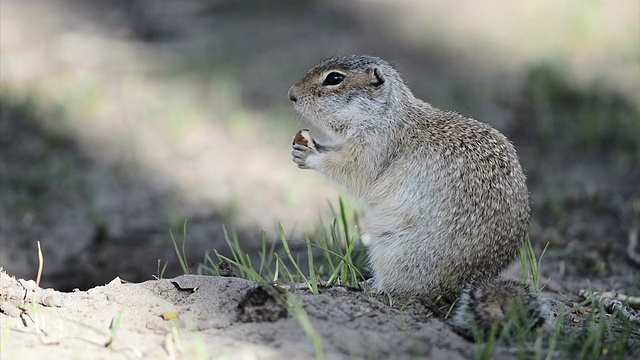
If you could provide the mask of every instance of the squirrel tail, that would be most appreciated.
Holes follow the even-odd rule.
[[[551,312],[546,304],[542,302],[535,290],[530,286],[519,281],[497,278],[470,282],[463,288],[462,293],[448,322],[457,333],[471,340],[486,340],[490,334],[499,334],[505,331],[511,332],[528,329],[532,330],[550,324]]]

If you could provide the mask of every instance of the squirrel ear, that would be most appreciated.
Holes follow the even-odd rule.
[[[385,83],[385,78],[382,72],[379,68],[375,67],[373,68],[369,68],[367,71],[371,78],[371,83],[374,87],[378,88],[379,87]]]

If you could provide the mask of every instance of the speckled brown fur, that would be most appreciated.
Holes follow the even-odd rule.
[[[439,296],[452,297],[472,281],[494,278],[514,260],[527,231],[530,208],[526,179],[513,146],[501,133],[484,123],[450,112],[441,111],[414,97],[396,70],[384,60],[369,56],[346,56],[329,59],[314,67],[290,89],[289,96],[297,110],[328,137],[327,144],[318,144],[318,151],[294,145],[292,151],[293,159],[300,168],[316,170],[347,189],[366,209],[367,228],[371,238],[369,250],[374,289],[399,296],[417,296],[433,299]],[[340,80],[336,85],[330,81],[330,77]]]

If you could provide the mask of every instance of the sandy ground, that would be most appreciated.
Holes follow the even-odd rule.
[[[63,293],[48,289],[35,291],[34,281],[17,280],[2,272],[0,286],[2,298],[0,319],[3,331],[2,359],[14,359],[43,357],[57,359],[181,358],[248,359],[315,359],[314,347],[294,311],[286,309],[261,287],[245,279],[213,276],[185,275],[172,279],[152,280],[137,284],[123,283],[118,277],[106,285],[87,290]],[[416,304],[404,309],[393,308],[366,294],[334,286],[314,295],[302,289],[288,294],[289,300],[300,304],[318,336],[327,359],[411,359],[418,358],[441,359],[468,359],[474,357],[475,345],[457,335],[443,322],[427,315],[428,311]],[[494,352],[495,358],[517,358],[516,350],[503,347]],[[165,320],[162,315],[177,314],[177,319]]]
[[[313,345],[295,316],[288,313],[276,303],[240,305],[258,285],[242,279],[192,275],[184,275],[173,279],[153,280],[137,284],[123,283],[118,277],[106,285],[86,291],[62,293],[47,289],[38,292],[38,300],[53,307],[38,307],[24,314],[19,311],[1,316],[3,331],[9,331],[2,353],[4,359],[44,357],[57,359],[146,358],[310,359],[315,357]],[[473,356],[473,346],[455,334],[439,320],[419,318],[410,312],[394,309],[360,292],[353,292],[340,288],[330,288],[317,295],[301,290],[291,293],[289,297],[301,302],[315,330],[322,339],[323,350],[327,359],[370,358],[382,359],[426,357],[436,359],[466,359]],[[19,303],[26,291],[30,299],[33,295],[33,282],[18,281],[3,272],[1,288],[12,304]],[[176,320],[166,321],[161,315],[178,312]],[[3,309],[10,307],[4,300]],[[251,322],[238,321],[243,317]]]
[[[34,281],[17,280],[2,271],[0,275],[0,322],[2,326],[2,359],[42,358],[65,359],[307,359],[319,358],[311,338],[317,336],[325,359],[472,359],[484,350],[484,343],[473,343],[461,337],[419,304],[391,307],[382,299],[340,287],[323,288],[319,294],[313,295],[307,290],[278,290],[239,278],[195,275],[184,275],[171,279],[152,280],[137,284],[124,282],[118,278],[105,285],[88,290],[63,293],[50,289],[36,289]],[[501,344],[492,351],[492,359],[511,359],[536,356],[534,345],[526,349]],[[577,303],[544,294],[545,300],[554,314]],[[640,355],[640,332],[631,337],[630,350],[622,358],[633,358]],[[586,319],[585,313],[576,312],[565,319],[567,326],[575,326]],[[548,353],[543,350],[542,355],[554,358],[572,358],[571,352],[557,351]],[[294,307],[301,309],[312,329],[310,334]]]

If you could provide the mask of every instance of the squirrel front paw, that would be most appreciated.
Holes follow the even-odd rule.
[[[304,169],[314,169],[313,162],[314,158],[319,155],[317,150],[313,149],[314,148],[303,146],[305,145],[294,144],[292,150],[291,155],[292,153],[293,160],[299,168]]]
[[[299,168],[304,169],[312,169],[316,167],[312,165],[313,159],[318,153],[315,142],[311,137],[307,129],[303,129],[298,131],[295,135],[293,139],[292,145],[293,149],[292,151],[293,161],[297,164]]]

